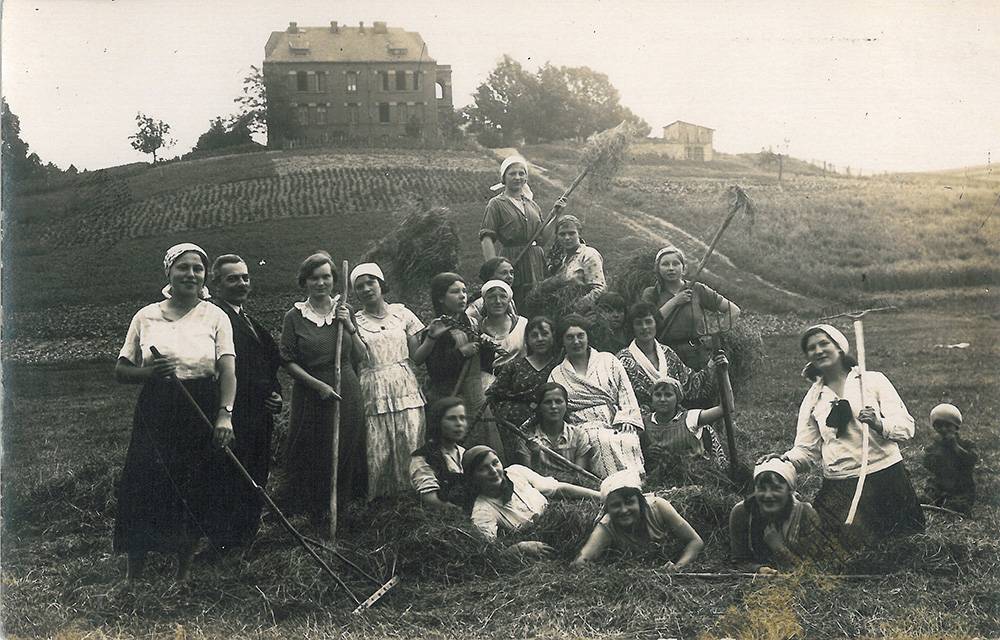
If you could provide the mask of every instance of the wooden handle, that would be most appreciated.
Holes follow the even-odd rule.
[[[330,511],[329,537],[332,541],[336,539],[337,525],[337,512],[338,508],[337,499],[339,448],[339,430],[341,413],[340,408],[340,396],[342,388],[342,371],[341,362],[343,351],[343,340],[344,328],[343,324],[337,320],[334,368],[334,389],[336,396],[334,400],[332,423],[330,482],[329,513]],[[348,292],[348,275],[349,265],[348,261],[344,259],[340,276],[340,304],[346,304]]]
[[[556,218],[556,213],[559,208],[555,205],[551,208],[548,219],[532,234],[526,245],[513,260],[512,264],[516,266],[537,239],[548,227]],[[567,199],[579,185],[589,172],[591,167],[587,166],[574,180],[566,191],[561,196],[563,199]]]
[[[560,463],[592,480],[596,482],[600,482],[600,478],[586,469],[569,460],[560,454],[542,444],[536,443],[519,427],[501,418],[495,417],[495,422],[509,431],[524,442],[534,442],[544,452]],[[530,424],[533,418],[525,422],[525,425]]]
[[[870,441],[869,425],[861,422],[860,427],[862,431],[862,460],[856,488],[845,523],[849,525],[853,524],[856,516],[863,490],[868,470]],[[859,385],[862,409],[866,404],[863,376],[865,372],[865,349],[863,329],[863,323],[859,316],[853,323],[854,328],[859,374]]]

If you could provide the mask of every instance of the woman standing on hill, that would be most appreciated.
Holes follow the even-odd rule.
[[[519,155],[513,155],[503,161],[500,168],[501,183],[493,186],[494,190],[504,189],[502,193],[492,198],[487,204],[479,236],[484,260],[489,260],[499,255],[515,258],[527,248],[522,258],[514,266],[514,299],[519,307],[527,294],[545,276],[545,257],[543,247],[552,240],[552,229],[545,229],[533,243],[530,238],[545,225],[540,208],[533,199],[533,194],[527,183],[528,175],[528,161]],[[554,206],[559,210],[566,205],[565,200],[561,197]]]
[[[728,315],[723,325],[735,323],[741,312],[739,307],[709,287],[699,282],[691,283],[684,279],[687,270],[686,257],[680,249],[669,244],[658,252],[654,260],[655,285],[644,290],[641,295],[642,300],[655,306],[658,314],[658,341],[672,348],[684,363],[697,370],[702,368],[708,361],[708,353],[699,340],[699,334],[705,334],[705,311]]]
[[[306,258],[299,268],[297,282],[309,295],[305,301],[295,303],[285,315],[279,348],[286,369],[294,380],[288,435],[288,449],[285,462],[291,499],[317,523],[328,517],[330,491],[337,323],[343,325],[344,337],[340,371],[341,375],[337,494],[338,504],[345,505],[352,499],[364,496],[366,483],[364,414],[355,363],[363,356],[365,348],[359,337],[351,309],[340,296],[333,297],[336,270],[329,254],[321,251]]]
[[[555,233],[562,252],[562,258],[553,275],[543,281],[539,286],[545,291],[555,290],[568,285],[579,285],[586,291],[576,302],[576,307],[592,305],[606,288],[606,280],[603,268],[603,258],[597,250],[583,242],[581,238],[582,223],[575,215],[564,215],[555,224]]]
[[[855,523],[861,531],[878,538],[891,534],[904,535],[923,531],[926,523],[901,455],[898,443],[908,440],[914,435],[914,421],[893,386],[882,373],[871,371],[861,372],[854,357],[850,355],[847,337],[832,325],[821,324],[808,328],[801,337],[800,346],[809,361],[802,374],[813,383],[800,405],[794,447],[783,454],[771,454],[760,457],[758,464],[777,457],[793,464],[798,472],[822,463],[823,483],[812,504],[830,530],[837,530],[848,514],[860,473],[862,454],[862,423],[868,424],[870,430],[868,469]]]
[[[448,396],[461,396],[469,416],[475,416],[485,402],[480,364],[481,338],[478,325],[466,315],[467,293],[465,280],[458,273],[446,272],[433,277],[430,284],[430,297],[437,317],[425,328],[420,348],[413,354],[413,361],[418,364],[426,363],[427,375],[424,391],[428,404]],[[466,443],[475,444],[484,443],[502,451],[502,446],[494,424],[483,421],[471,426]],[[491,349],[488,342],[485,349]]]
[[[385,303],[384,295],[388,288],[381,268],[376,263],[363,263],[353,268],[350,278],[354,291],[364,307],[353,315],[359,334],[366,348],[359,365],[367,435],[368,501],[380,496],[406,492],[410,485],[410,454],[421,442],[424,429],[424,398],[409,359],[423,348],[418,335],[424,328],[423,324],[405,305]]]
[[[225,491],[231,482],[229,462],[215,445],[227,445],[233,440],[232,413],[236,393],[235,354],[231,322],[223,311],[208,301],[204,285],[208,262],[205,252],[195,244],[182,243],[169,248],[162,262],[169,284],[164,290],[165,300],[141,308],[132,319],[114,371],[118,382],[143,385],[134,414],[132,433],[122,474],[116,490],[118,505],[114,531],[114,552],[128,554],[128,580],[131,585],[141,576],[148,551],[177,553],[178,560],[177,580],[186,580],[198,540],[206,534],[211,539],[227,533]],[[210,432],[173,378],[179,379],[205,415],[215,419],[215,431]],[[158,358],[151,353],[154,348],[161,354]]]

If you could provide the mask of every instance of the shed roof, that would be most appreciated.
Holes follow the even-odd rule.
[[[664,126],[663,128],[667,128],[676,124],[685,124],[703,129],[714,131],[714,129],[700,125],[684,121],[678,120]]]
[[[329,62],[420,62],[436,64],[429,55],[425,43],[420,34],[399,28],[387,27],[377,31],[374,26],[356,27],[338,26],[335,32],[330,26],[318,27],[298,27],[292,34],[288,30],[272,32],[265,48],[265,62],[299,62],[306,61]]]

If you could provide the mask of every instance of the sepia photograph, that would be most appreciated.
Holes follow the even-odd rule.
[[[16,640],[191,640],[567,638],[675,640],[1000,639],[1000,4],[994,1],[558,0],[549,1],[3,0],[0,9],[1,156],[0,161],[0,637]]]

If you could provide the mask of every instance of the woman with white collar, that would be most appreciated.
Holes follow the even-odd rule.
[[[481,331],[493,338],[504,351],[502,355],[498,354],[489,361],[483,363],[483,372],[482,381],[484,390],[490,387],[496,378],[497,370],[525,355],[526,351],[525,340],[525,329],[528,323],[527,319],[514,313],[512,307],[513,291],[509,285],[501,280],[490,280],[485,283],[481,290],[484,302],[483,311],[484,315],[480,323]]]
[[[831,325],[821,324],[807,328],[800,340],[800,346],[809,361],[802,374],[813,383],[800,405],[794,446],[783,454],[769,454],[760,458],[758,464],[775,457],[792,463],[798,472],[822,463],[823,483],[812,504],[829,527],[839,526],[846,519],[860,474],[862,455],[862,423],[868,424],[870,434],[867,473],[855,523],[863,531],[878,537],[892,534],[904,535],[923,531],[925,523],[915,492],[903,462],[898,443],[908,440],[914,436],[914,421],[890,381],[881,372],[867,371],[863,373],[864,399],[862,403],[861,373],[854,358],[849,352],[849,342],[844,334]]]
[[[359,382],[355,368],[366,349],[359,337],[352,310],[339,295],[333,297],[337,272],[332,259],[327,252],[318,252],[305,259],[298,271],[298,285],[309,294],[305,301],[295,303],[285,315],[279,347],[285,368],[294,380],[289,421],[288,446],[285,463],[287,472],[289,496],[299,509],[308,512],[316,523],[328,516],[332,443],[337,322],[344,327],[341,363],[341,386],[337,492],[338,504],[345,505],[351,500],[365,495],[366,483],[364,415]]]
[[[484,261],[500,255],[514,258],[527,248],[523,256],[514,266],[514,298],[519,306],[529,291],[544,278],[545,272],[544,246],[550,243],[553,237],[551,226],[546,229],[541,208],[535,203],[532,192],[528,184],[528,161],[520,155],[512,155],[504,160],[500,167],[501,183],[493,186],[493,190],[503,190],[488,202],[479,235]],[[555,205],[557,211],[566,205],[565,200],[561,197]],[[545,228],[532,243],[531,238],[538,230]]]

